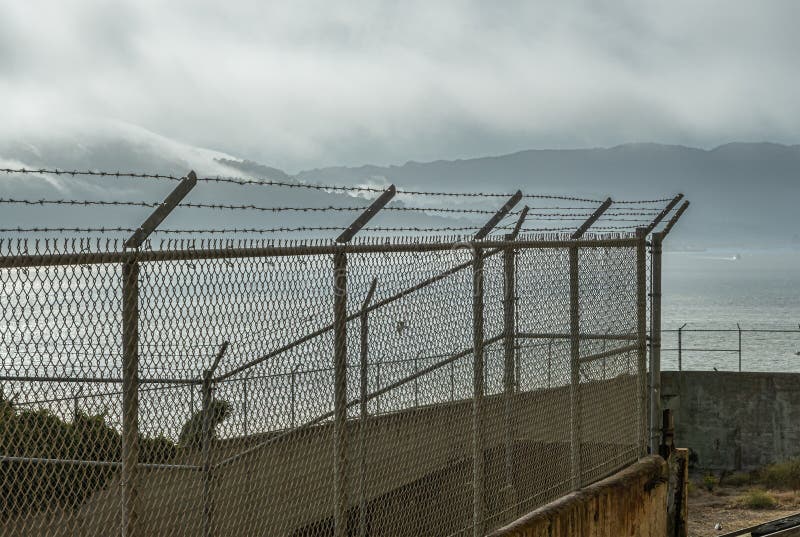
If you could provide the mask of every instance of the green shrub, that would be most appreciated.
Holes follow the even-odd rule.
[[[725,478],[725,484],[730,486],[737,487],[748,485],[752,484],[752,478],[750,474],[745,472],[738,472],[730,475]]]
[[[773,495],[761,489],[752,489],[740,498],[739,503],[743,507],[750,509],[773,509],[777,507],[778,503]]]
[[[713,491],[715,487],[718,483],[718,479],[714,475],[709,473],[703,477],[703,485],[709,492]]]
[[[71,422],[65,421],[46,409],[31,410],[19,408],[0,391],[0,454],[9,457],[44,459],[59,459],[63,462],[16,460],[0,462],[0,520],[57,507],[73,508],[81,504],[93,493],[106,487],[118,468],[113,466],[72,464],[62,461],[119,461],[121,457],[121,437],[118,431],[107,423],[105,414],[92,415],[76,410]],[[139,461],[146,463],[168,463],[176,456],[177,446],[170,438],[139,436]],[[230,414],[230,404],[224,401],[215,401],[213,420],[215,426]],[[194,432],[197,416],[193,416],[183,428]]]
[[[768,465],[759,472],[758,481],[768,488],[791,489],[796,490],[800,489],[800,458],[784,462]]]

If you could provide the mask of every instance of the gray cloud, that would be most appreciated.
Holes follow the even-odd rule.
[[[611,2],[294,2],[290,3],[185,1],[5,2],[0,11],[0,96],[5,116],[0,137],[15,140],[84,131],[100,119],[132,124],[183,141],[293,169],[323,165],[453,158],[536,147],[605,146],[640,140],[711,146],[734,139],[797,142],[800,138],[800,72],[795,67],[800,41],[795,25],[800,18],[800,4],[791,1]]]

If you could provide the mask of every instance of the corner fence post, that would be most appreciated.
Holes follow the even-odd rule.
[[[377,278],[374,278],[362,306],[360,316],[360,379],[359,402],[359,520],[358,537],[366,537],[367,533],[366,504],[366,433],[368,414],[367,402],[368,392],[368,307],[374,295],[377,284]]]
[[[347,258],[344,250],[340,250],[333,254],[334,278],[334,302],[333,306],[334,326],[334,439],[334,537],[347,537],[347,416],[347,354],[346,333],[347,311]]]
[[[640,455],[645,456],[648,442],[647,437],[648,415],[647,395],[647,319],[646,242],[647,232],[646,228],[637,228],[636,233],[637,241],[636,252],[637,314],[637,333],[638,349],[637,372],[639,395],[638,413],[640,418],[639,437],[639,447]]]
[[[579,251],[577,246],[569,246],[569,252],[570,326],[570,455],[571,483],[573,491],[579,489],[581,484],[581,456],[580,452],[581,436],[581,423],[580,370],[580,341],[579,332],[580,328],[579,307]]]
[[[484,535],[483,527],[484,523],[485,466],[484,455],[484,418],[483,414],[484,384],[484,307],[483,284],[484,254],[482,249],[478,247],[473,247],[473,421],[472,425],[473,437],[473,537],[480,537]]]
[[[662,242],[663,238],[661,233],[652,233],[651,238],[651,330],[650,353],[650,378],[651,390],[650,413],[650,453],[656,453],[659,442],[659,429],[661,413],[661,402],[660,398],[661,388],[661,333],[662,259]]]
[[[131,537],[137,535],[136,527],[138,512],[137,472],[139,444],[139,431],[138,422],[139,400],[138,395],[139,383],[138,322],[139,266],[137,258],[124,262],[122,268],[122,335],[123,339],[122,374],[122,456],[121,482],[122,488],[122,537]],[[150,235],[157,227],[196,185],[197,179],[195,172],[190,171],[126,242],[123,247],[138,250]]]
[[[514,474],[513,461],[513,397],[515,390],[515,386],[518,381],[515,377],[515,361],[514,348],[516,331],[515,314],[515,250],[512,242],[515,235],[509,234],[504,238],[510,243],[503,249],[504,273],[504,382],[504,415],[505,449],[505,500],[507,509],[511,509],[516,503],[513,478]]]
[[[139,429],[138,424],[139,402],[138,394],[139,384],[138,364],[139,360],[138,347],[139,334],[138,330],[139,264],[135,258],[122,264],[122,327],[123,345],[122,368],[122,464],[121,474],[122,498],[122,537],[133,537],[137,535],[136,531],[138,510],[137,470],[139,445]]]

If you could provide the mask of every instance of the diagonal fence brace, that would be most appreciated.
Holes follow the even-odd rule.
[[[522,194],[519,189],[490,219],[474,236],[474,240],[480,240],[486,237],[492,230],[508,213],[522,198]]]
[[[575,240],[580,239],[583,235],[602,215],[611,205],[613,202],[609,196],[601,205],[572,235],[571,239]]]
[[[348,228],[337,237],[336,242],[341,244],[349,242],[353,237],[357,233],[396,195],[396,189],[393,183],[376,199],[373,202]]]
[[[124,248],[139,248],[149,236],[195,186],[197,182],[197,177],[194,171],[190,171],[181,181],[176,187],[142,224],[130,238],[124,244]]]

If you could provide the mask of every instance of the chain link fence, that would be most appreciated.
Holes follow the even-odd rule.
[[[534,508],[614,472],[642,455],[647,444],[645,236],[625,233],[571,240],[561,235],[521,235],[517,239],[397,238],[386,241],[356,241],[345,246],[326,242],[232,244],[171,242],[159,249],[123,250],[117,243],[19,242],[3,245],[0,260],[0,383],[0,533],[7,535],[233,536],[238,535],[347,536],[483,535]]]

